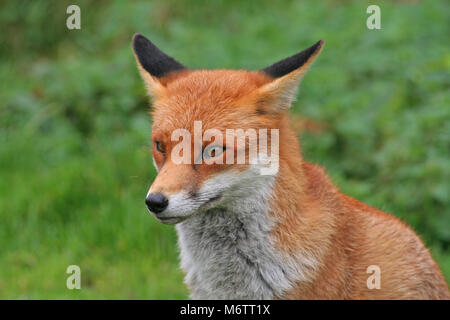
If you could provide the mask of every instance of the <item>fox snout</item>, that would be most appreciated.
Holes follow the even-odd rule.
[[[191,195],[195,192],[196,184],[196,173],[192,166],[183,164],[176,164],[171,161],[169,156],[165,161],[164,165],[161,167],[146,196],[145,201],[147,208],[155,217],[159,221],[166,224],[174,224],[182,221],[191,215],[196,207],[196,199],[192,199]]]

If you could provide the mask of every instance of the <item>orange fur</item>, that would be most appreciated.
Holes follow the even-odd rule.
[[[277,182],[273,199],[275,203],[272,213],[280,221],[274,232],[279,250],[292,254],[300,249],[310,251],[319,262],[320,267],[313,271],[312,279],[308,284],[302,283],[281,298],[290,299],[449,299],[450,295],[445,281],[436,263],[415,233],[407,226],[396,218],[340,193],[330,182],[323,169],[318,166],[303,162],[298,150],[281,152],[288,149],[295,137],[294,133],[286,129],[290,138],[280,138],[280,177]],[[366,270],[369,265],[378,265],[381,271],[381,289],[368,289],[366,283],[369,275]]]

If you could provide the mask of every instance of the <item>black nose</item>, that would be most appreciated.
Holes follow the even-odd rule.
[[[159,213],[163,211],[167,208],[168,204],[168,200],[165,196],[160,193],[150,193],[146,198],[145,202],[149,210],[154,213]]]

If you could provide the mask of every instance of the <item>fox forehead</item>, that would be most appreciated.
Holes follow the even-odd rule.
[[[249,122],[254,114],[254,108],[251,102],[244,99],[247,95],[272,79],[262,73],[243,70],[198,70],[181,72],[163,78],[161,82],[166,85],[165,95],[154,100],[152,114],[155,127],[159,128],[164,127],[192,129],[193,121],[202,120],[203,129],[214,128],[244,128],[249,126]]]
[[[195,98],[204,97],[208,97],[212,99],[237,99],[248,93],[265,83],[269,82],[271,78],[261,72],[257,72],[244,70],[229,70],[220,69],[216,70],[197,70],[181,72],[177,74],[167,76],[167,80],[171,80],[166,84],[168,95],[185,97],[190,96]]]

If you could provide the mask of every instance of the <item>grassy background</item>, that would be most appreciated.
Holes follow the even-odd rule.
[[[291,111],[326,126],[320,132],[304,132],[301,137],[305,158],[324,165],[335,183],[345,192],[371,205],[393,213],[411,225],[422,237],[450,281],[450,222],[449,199],[450,102],[449,1],[412,1],[380,2],[383,29],[374,32],[365,28],[367,1],[186,1],[162,0],[157,1],[76,1],[81,8],[82,30],[69,31],[66,27],[66,7],[74,1],[1,1],[0,11],[0,298],[114,298],[175,299],[188,297],[177,262],[176,236],[173,227],[158,224],[146,211],[144,197],[155,174],[150,153],[150,123],[147,97],[136,68],[130,44],[132,34],[140,31],[170,54],[192,68],[260,68],[305,48],[322,38],[327,39],[324,50],[302,84],[299,98]],[[82,272],[82,290],[66,290],[66,267],[72,264],[80,265]]]

